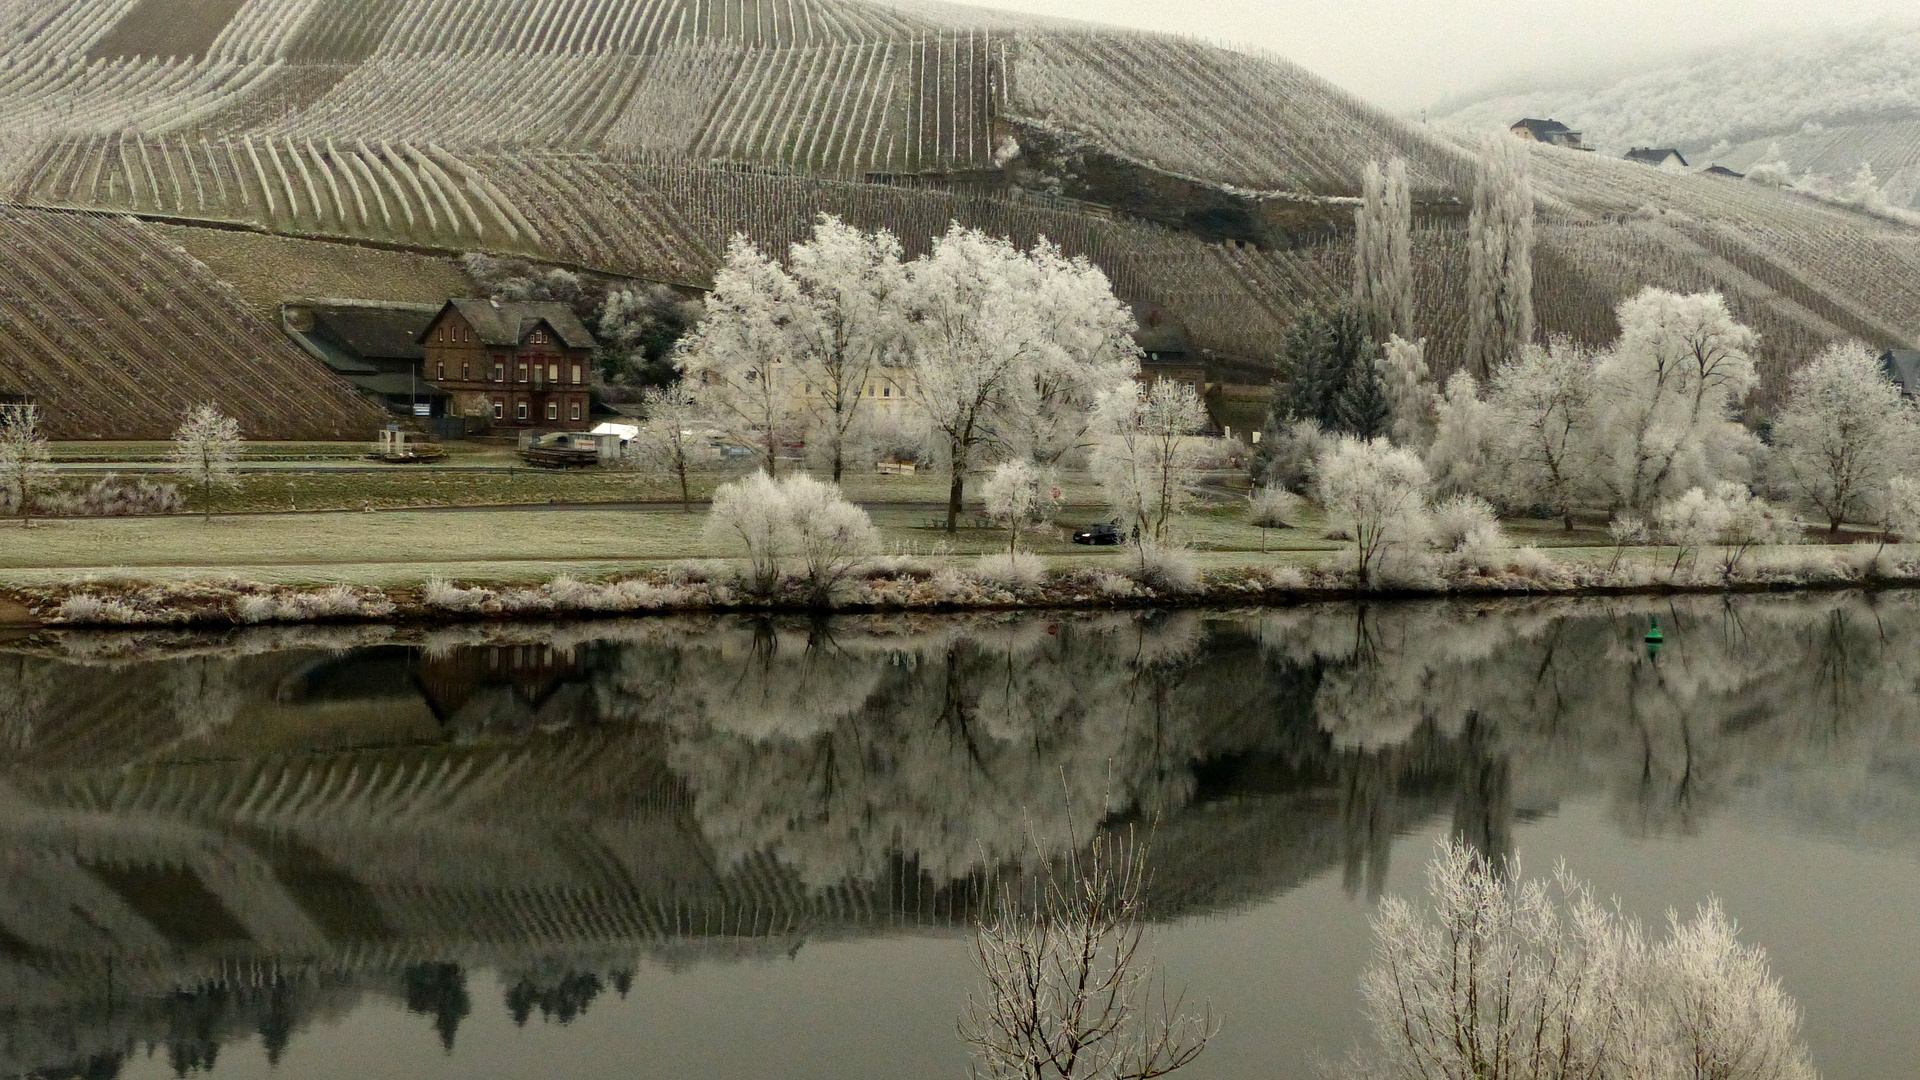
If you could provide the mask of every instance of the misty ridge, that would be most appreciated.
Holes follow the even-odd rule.
[[[1522,116],[1554,117],[1583,132],[1586,145],[1615,158],[1636,146],[1677,147],[1697,170],[1716,164],[1742,173],[1772,165],[1779,178],[1815,195],[1868,180],[1893,207],[1913,209],[1920,198],[1920,175],[1911,161],[1920,110],[1920,25],[1903,16],[1852,27],[1761,35],[1746,41],[1678,51],[1625,64],[1592,65],[1579,77],[1536,75],[1511,78],[1478,93],[1462,94],[1431,109],[1435,124],[1472,131],[1503,129]]]

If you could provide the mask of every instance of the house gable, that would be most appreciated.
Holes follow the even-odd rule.
[[[1628,160],[1654,166],[1665,166],[1671,163],[1683,168],[1688,167],[1688,163],[1676,148],[1667,148],[1635,147],[1630,149],[1625,156]]]

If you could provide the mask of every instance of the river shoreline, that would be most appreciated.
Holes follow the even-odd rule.
[[[875,572],[839,583],[825,604],[792,581],[771,596],[747,595],[726,572],[658,571],[584,582],[563,576],[541,584],[469,586],[439,581],[399,587],[262,585],[229,579],[159,583],[133,580],[103,580],[0,590],[0,629],[14,632],[70,628],[221,628],[337,623],[455,624],[687,614],[781,614],[786,615],[1119,610],[1406,600],[1726,594],[1920,587],[1920,557],[1860,545],[1850,548],[1785,548],[1756,553],[1730,571],[1707,561],[1675,571],[1668,560],[1628,557],[1607,565],[1537,561],[1491,570],[1484,567],[1433,567],[1372,587],[1362,587],[1350,568],[1236,568],[1208,571],[1189,583],[1142,580],[1105,571],[1052,571],[1036,584],[1005,584],[957,569]]]

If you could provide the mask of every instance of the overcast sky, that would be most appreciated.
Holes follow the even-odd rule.
[[[1515,77],[1553,70],[1581,77],[1708,47],[1803,28],[1826,28],[1883,18],[1920,19],[1920,5],[1913,0],[1473,0],[1464,3],[1423,0],[967,0],[980,5],[1090,21],[1191,34],[1218,41],[1256,45],[1279,53],[1386,107],[1408,112]]]

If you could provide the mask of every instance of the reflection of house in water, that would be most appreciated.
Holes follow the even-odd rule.
[[[964,930],[990,889],[985,867],[948,880],[924,869],[921,837],[894,833],[890,855],[861,877],[811,885],[770,851],[723,858],[673,762],[673,716],[609,712],[634,687],[609,675],[677,654],[663,645],[424,649],[390,646],[339,653],[280,653],[231,661],[225,673],[181,674],[200,660],[97,668],[32,660],[14,678],[47,684],[32,746],[4,778],[11,801],[0,833],[0,1073],[28,1072],[61,1062],[110,1062],[135,1043],[160,1043],[186,1067],[211,1061],[222,1043],[257,1032],[282,1048],[298,1026],[372,994],[402,1002],[450,1043],[472,1008],[504,1008],[517,1020],[574,1018],[644,959],[673,965],[786,951],[808,937]],[[1320,670],[1264,656],[1259,639],[1222,620],[1150,696],[1184,738],[1142,763],[1146,771],[1191,777],[1178,804],[1164,809],[1150,904],[1162,919],[1255,903],[1339,867],[1353,889],[1378,890],[1393,838],[1453,806],[1461,831],[1492,837],[1506,831],[1499,762],[1467,765],[1492,752],[1425,729],[1410,743],[1379,753],[1335,752],[1309,712]],[[899,664],[875,655],[904,716],[915,693],[973,698],[933,681],[963,664]],[[506,1001],[473,1003],[462,973],[479,967],[505,972]],[[217,693],[233,717],[208,735],[191,718]],[[963,634],[943,647],[957,656],[979,646]],[[857,722],[891,723],[884,709]]]

